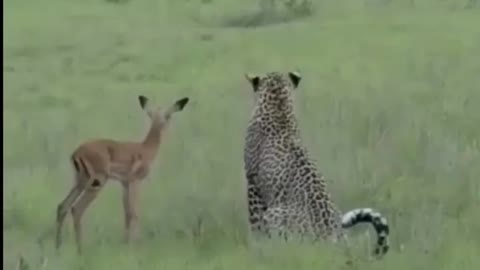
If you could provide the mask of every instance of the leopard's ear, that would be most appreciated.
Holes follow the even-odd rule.
[[[288,72],[288,75],[291,81],[295,88],[297,88],[302,78],[299,72],[295,71],[290,71],[292,72]]]
[[[246,74],[245,75],[246,79],[249,81],[253,88],[253,89],[255,93],[258,89],[258,88],[260,81],[260,77],[256,75]]]

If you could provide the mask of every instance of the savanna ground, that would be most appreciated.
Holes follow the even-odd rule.
[[[257,0],[196,0],[94,1],[52,0],[44,1],[10,0],[4,2],[4,142],[3,198],[4,269],[13,269],[20,255],[35,269],[345,269],[346,254],[328,244],[307,245],[252,241],[246,225],[246,198],[242,156],[243,138],[252,103],[251,89],[243,73],[298,70],[304,77],[295,99],[304,138],[325,175],[336,202],[345,210],[362,206],[372,206],[384,213],[391,223],[391,251],[383,260],[370,262],[365,259],[371,250],[374,235],[371,227],[361,226],[351,232],[353,269],[477,269],[480,265],[480,145],[480,10],[477,1],[461,0],[432,1],[372,0],[316,1],[313,6],[273,11],[268,5],[260,15]],[[131,248],[122,244],[123,222],[120,186],[112,182],[88,210],[84,220],[86,253],[81,257],[76,255],[70,216],[66,224],[64,247],[59,255],[54,252],[52,232],[56,207],[73,183],[69,154],[83,140],[101,137],[138,140],[144,136],[148,121],[137,101],[138,94],[145,94],[160,104],[168,104],[183,96],[189,96],[192,102],[174,118],[151,175],[143,187],[140,242]]]

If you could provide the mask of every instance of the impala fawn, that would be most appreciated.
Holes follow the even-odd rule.
[[[64,200],[58,205],[56,221],[56,250],[60,248],[62,241],[62,227],[67,214],[71,211],[74,225],[75,237],[78,253],[82,253],[82,228],[81,219],[86,209],[93,201],[109,179],[120,181],[123,187],[123,203],[125,219],[125,239],[127,244],[138,237],[138,206],[140,181],[148,176],[152,162],[156,157],[161,140],[173,114],[182,110],[188,102],[189,98],[184,98],[177,101],[170,107],[165,110],[152,107],[148,99],[144,96],[138,97],[141,106],[151,120],[151,126],[144,140],[140,142],[123,142],[107,139],[88,141],[80,145],[71,156],[75,177],[74,185]]]

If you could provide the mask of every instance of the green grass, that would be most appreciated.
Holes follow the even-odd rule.
[[[224,27],[231,18],[250,20],[258,7],[255,0],[189,1],[159,0],[133,1],[117,4],[99,0],[80,1],[64,0],[35,1],[11,0],[4,2],[4,183],[4,269],[14,269],[19,254],[36,270],[45,260],[47,269],[346,269],[346,256],[331,244],[305,245],[251,241],[247,227],[242,154],[243,140],[252,102],[252,93],[243,73],[298,70],[304,77],[295,98],[304,140],[314,155],[322,172],[328,176],[330,189],[336,201],[343,210],[369,205],[383,212],[391,223],[391,251],[382,261],[370,262],[365,259],[372,246],[373,231],[364,225],[351,232],[353,269],[477,269],[480,265],[480,145],[480,31],[480,9],[465,7],[467,0],[382,1],[369,0],[319,1],[312,16],[259,27]],[[72,185],[72,174],[68,158],[72,150],[84,140],[103,137],[125,140],[140,140],[149,122],[137,103],[138,94],[146,94],[162,106],[186,95],[192,99],[185,110],[176,116],[161,148],[159,158],[142,190],[141,239],[135,247],[122,245],[123,227],[120,186],[112,181],[85,215],[85,254],[79,257],[75,252],[71,220],[66,224],[64,247],[60,255],[54,253],[52,232],[56,206]]]

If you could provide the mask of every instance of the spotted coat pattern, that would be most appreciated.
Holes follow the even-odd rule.
[[[302,237],[309,236],[315,239],[329,238],[335,241],[344,238],[344,229],[362,222],[367,222],[372,224],[378,234],[376,254],[385,254],[388,249],[388,233],[389,229],[385,218],[378,213],[369,208],[352,210],[342,215],[333,202],[327,188],[324,176],[318,171],[315,163],[301,140],[300,132],[294,109],[293,91],[296,91],[301,79],[300,75],[296,72],[281,73],[277,72],[270,72],[263,76],[256,76],[246,75],[254,91],[254,106],[251,118],[247,129],[244,152],[244,169],[247,181],[249,221],[252,231],[269,235],[275,231],[284,236],[295,235]]]

